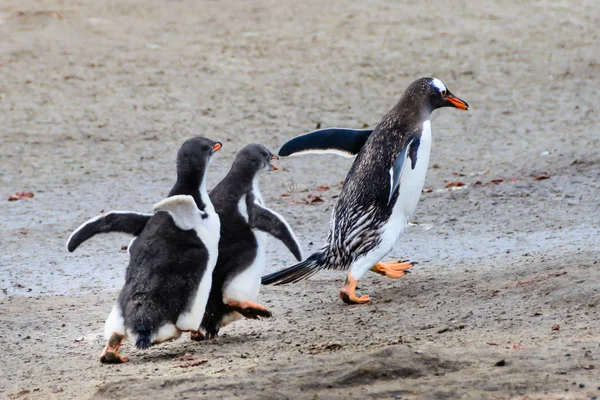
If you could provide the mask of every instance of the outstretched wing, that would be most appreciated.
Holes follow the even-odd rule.
[[[359,130],[339,128],[328,128],[310,132],[293,138],[286,142],[279,150],[279,156],[284,157],[303,154],[321,154],[326,153],[337,154],[346,157],[354,157],[359,153],[373,130]]]
[[[164,211],[168,212],[172,218],[175,224],[179,229],[186,230],[190,230],[196,228],[201,223],[203,219],[207,217],[207,212],[199,210],[196,202],[193,196],[189,195],[173,195],[175,196],[170,196],[155,204],[153,208],[155,212]]]
[[[136,236],[140,234],[153,214],[145,214],[128,211],[111,211],[93,218],[85,222],[74,231],[69,237],[67,241],[66,247],[69,252],[73,252],[79,245],[97,234],[102,233],[118,232],[125,233]]]
[[[410,158],[411,162],[410,168],[414,169],[416,165],[418,149],[420,144],[420,138],[413,134],[406,142],[404,146],[394,162],[390,171],[391,184],[388,202],[389,203],[400,185],[403,168],[405,168],[405,161]]]
[[[270,234],[284,243],[297,260],[302,260],[302,253],[301,246],[296,237],[292,229],[285,219],[279,214],[265,207],[260,205],[255,202],[250,208],[249,213],[249,225],[253,228],[263,231]]]

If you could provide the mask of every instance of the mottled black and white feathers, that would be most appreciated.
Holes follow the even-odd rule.
[[[359,261],[363,270],[370,263],[369,268],[379,261],[391,248],[413,214],[422,189],[429,160],[429,153],[431,145],[431,128],[429,120],[432,111],[439,107],[451,106],[466,109],[468,105],[452,95],[441,81],[431,78],[421,78],[411,84],[396,105],[385,116],[365,141],[347,175],[339,197],[332,214],[327,242],[320,250],[301,263],[262,278],[263,284],[294,282],[314,274],[315,270],[328,269],[346,270]],[[299,148],[299,143],[310,147],[311,142],[306,140],[295,144],[295,152],[309,152],[310,148]]]

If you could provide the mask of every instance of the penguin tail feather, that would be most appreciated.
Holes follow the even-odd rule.
[[[282,270],[262,277],[261,280],[261,284],[266,285],[274,284],[275,285],[280,285],[292,283],[307,279],[326,267],[324,261],[325,257],[323,252],[315,252],[305,260],[288,268]]]
[[[151,345],[151,331],[143,328],[144,327],[140,327],[136,329],[138,336],[136,340],[135,345],[138,349],[143,350],[144,350],[148,349]]]

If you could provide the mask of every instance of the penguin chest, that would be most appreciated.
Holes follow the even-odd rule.
[[[206,247],[208,252],[208,258],[206,266],[206,271],[202,279],[203,281],[212,277],[212,273],[216,265],[218,254],[218,248],[220,237],[220,218],[210,203],[209,204],[211,205],[206,207],[207,216],[201,220],[195,228],[194,228],[198,236]]]
[[[400,179],[399,192],[394,205],[391,216],[386,228],[390,230],[389,234],[394,237],[394,242],[397,237],[404,229],[413,215],[416,209],[424,184],[428,167],[432,142],[432,138],[430,120],[424,122],[416,160],[417,160],[413,169],[411,160],[407,159],[403,167],[402,174]]]
[[[197,330],[204,314],[210,291],[212,284],[212,277],[218,256],[218,245],[220,237],[220,220],[211,203],[207,203],[206,211],[207,215],[197,223],[194,229],[196,233],[207,249],[208,257],[203,273],[198,284],[198,288],[196,292],[189,301],[187,310],[179,315],[176,324],[177,328],[184,331],[193,330]]]
[[[211,203],[209,208],[208,204],[205,210],[207,215],[195,228],[194,228],[198,236],[207,248],[209,255],[209,264],[213,269],[218,255],[218,247],[220,236],[220,219]],[[214,264],[210,262],[214,260]]]
[[[257,246],[255,256],[253,260],[248,260],[248,265],[244,270],[239,272],[236,276],[232,278],[223,291],[223,299],[225,303],[232,300],[239,301],[256,301],[260,290],[261,278],[265,268],[265,262],[266,256],[265,252],[266,246],[266,233],[258,230],[253,230]]]
[[[223,299],[225,303],[232,300],[241,301],[256,301],[259,293],[261,281],[261,277],[264,271],[266,259],[266,250],[267,234],[257,229],[252,229],[256,245],[256,249],[254,258],[248,261],[247,267],[242,270],[234,277],[230,281],[223,290]],[[246,194],[240,200],[238,204],[238,209],[241,215],[249,222],[249,217]],[[253,193],[254,202],[262,206],[262,198],[259,191],[255,189]]]

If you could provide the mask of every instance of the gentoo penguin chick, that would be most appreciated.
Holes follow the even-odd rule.
[[[277,169],[269,163],[276,158],[264,145],[253,144],[245,147],[237,155],[230,170],[223,180],[211,191],[210,197],[221,220],[221,238],[219,244],[219,257],[213,276],[213,285],[202,324],[202,328],[208,337],[215,337],[221,327],[244,316],[248,318],[270,317],[271,313],[267,308],[256,303],[261,285],[261,276],[264,271],[267,233],[282,241],[298,260],[302,259],[301,248],[291,228],[282,216],[265,206],[258,185],[259,173]]]
[[[205,174],[213,153],[221,148],[221,143],[198,137],[186,141],[179,151],[177,160],[178,192],[155,205],[153,214],[130,247],[130,261],[126,271],[125,283],[105,324],[104,334],[108,342],[99,360],[104,363],[117,363],[129,361],[127,357],[120,355],[121,341],[130,336],[138,349],[146,349],[154,344],[179,337],[182,331],[198,331],[204,312],[212,282],[212,274],[217,260],[220,222],[206,190]]]
[[[421,78],[412,83],[406,90],[398,103],[389,111],[364,143],[347,175],[338,200],[333,211],[327,243],[319,250],[300,263],[262,278],[262,284],[283,284],[296,282],[309,277],[323,269],[350,270],[339,296],[347,304],[365,303],[371,300],[368,295],[356,296],[355,291],[358,282],[366,272],[370,270],[394,278],[400,278],[413,263],[380,261],[392,248],[415,211],[424,183],[429,161],[432,138],[430,117],[435,108],[452,107],[468,110],[467,103],[454,96],[438,78]],[[296,143],[294,151],[310,151],[312,141],[306,140],[301,144]],[[348,148],[344,143],[340,142],[332,147],[351,154],[357,151],[355,147]]]
[[[260,286],[260,276],[264,270],[267,232],[284,243],[297,260],[302,260],[301,247],[290,226],[281,215],[265,207],[258,186],[259,173],[276,169],[270,162],[277,158],[263,145],[253,144],[245,147],[237,154],[231,169],[224,179],[211,191],[210,198],[220,218],[221,224],[221,238],[219,244],[219,258],[213,274],[213,285],[202,324],[202,330],[206,332],[209,338],[217,335],[219,328],[237,319],[242,315],[248,318],[267,317],[271,314],[266,308],[256,303]],[[72,252],[82,243],[98,233],[121,232],[137,235],[143,230],[151,215],[125,211],[112,211],[87,221],[71,234],[67,242],[67,249]],[[203,340],[204,333],[190,335],[195,340]],[[175,193],[176,185],[170,193]]]
[[[206,190],[205,186],[200,186],[200,182],[205,185],[204,176],[206,166],[203,159],[198,156],[207,139],[200,137],[195,137],[185,141],[178,151],[177,158],[177,180],[168,194],[168,197],[181,194],[192,196],[200,210],[204,209],[205,203],[201,192]],[[97,234],[114,232],[127,233],[137,237],[142,231],[153,214],[141,213],[130,211],[117,211],[113,210],[99,215],[85,222],[72,232],[67,240],[66,247],[67,251],[72,252],[81,244]],[[220,142],[214,142],[218,144],[216,151],[221,148]]]

